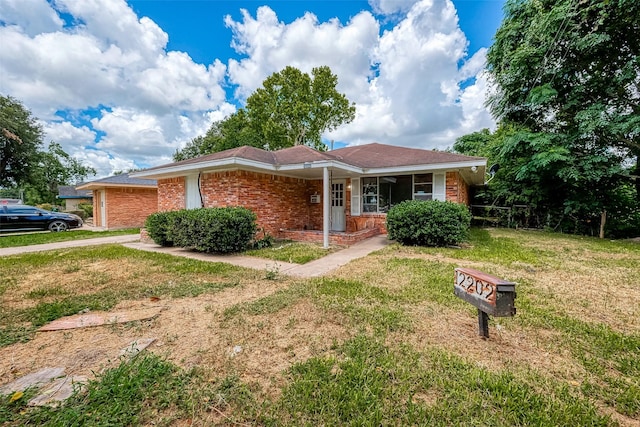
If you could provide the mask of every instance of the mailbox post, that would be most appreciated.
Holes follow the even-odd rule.
[[[516,297],[515,287],[515,283],[504,280],[477,270],[466,268],[455,268],[454,294],[478,308],[479,335],[487,338],[489,337],[488,322],[489,315],[497,317],[505,317],[514,316],[516,312],[514,301]]]

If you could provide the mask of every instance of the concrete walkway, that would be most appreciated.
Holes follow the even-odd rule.
[[[210,262],[223,262],[243,267],[262,270],[266,269],[276,271],[280,274],[298,277],[317,277],[326,274],[355,259],[363,257],[374,251],[384,248],[388,243],[387,235],[370,238],[342,250],[330,254],[322,258],[302,265],[247,256],[237,255],[218,255],[201,253],[179,248],[168,248],[153,244],[137,242],[123,244],[127,247],[147,251],[163,253]]]
[[[89,246],[105,244],[114,244],[132,242],[140,239],[140,234],[127,234],[129,235],[124,235],[104,237],[73,240],[35,245],[4,248],[0,248],[0,256],[6,256],[43,251]]]
[[[139,241],[139,234],[125,235],[75,240],[36,245],[5,248],[0,248],[0,256],[6,256],[43,251],[107,244],[122,244],[127,247],[140,250],[163,253],[210,262],[223,262],[243,267],[262,270],[268,269],[278,273],[298,277],[316,277],[321,276],[346,264],[355,259],[363,257],[374,251],[381,249],[389,243],[386,235],[372,237],[342,250],[330,254],[324,257],[306,264],[296,264],[240,255],[216,255],[196,252],[180,248],[164,247],[151,243],[143,243]]]

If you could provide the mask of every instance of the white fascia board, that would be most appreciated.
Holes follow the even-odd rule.
[[[204,162],[191,163],[186,165],[169,166],[164,168],[146,171],[141,171],[129,174],[133,177],[156,177],[160,179],[166,177],[184,176],[200,172],[200,171],[227,168],[230,166],[244,166],[269,171],[277,171],[276,166],[271,164],[235,157],[215,160]]]
[[[325,167],[333,168],[355,173],[358,174],[363,174],[363,169],[359,167],[347,164],[342,162],[330,160],[324,160],[322,161],[317,161],[294,164],[281,165],[277,166],[277,170],[282,171],[294,171],[308,169],[321,169]],[[305,165],[309,165],[306,168]]]
[[[426,171],[442,171],[466,168],[470,168],[474,166],[479,167],[486,167],[486,160],[475,160],[471,161],[442,163],[429,164],[404,166],[384,168],[373,168],[365,169],[364,172],[367,175],[387,175],[399,173],[421,172]]]

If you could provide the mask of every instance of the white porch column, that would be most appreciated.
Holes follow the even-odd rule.
[[[323,246],[325,249],[329,249],[329,239],[330,217],[330,185],[329,172],[328,167],[324,167],[323,170]]]

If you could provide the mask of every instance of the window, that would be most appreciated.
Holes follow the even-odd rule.
[[[362,194],[363,199],[362,210],[364,213],[377,212],[378,210],[378,177],[369,177],[367,178],[362,178]]]
[[[433,196],[433,174],[429,173],[430,174],[424,174],[414,175],[413,196],[414,200],[432,200]]]
[[[379,193],[380,191],[378,212],[385,213],[393,206],[403,201],[412,199],[412,175],[404,175],[402,176],[384,176],[378,178],[379,184]]]
[[[445,173],[427,173],[423,174],[371,177],[365,177],[361,178],[361,189],[362,213],[386,213],[390,208],[403,201],[408,200],[440,200],[444,201],[446,198],[445,185]]]

